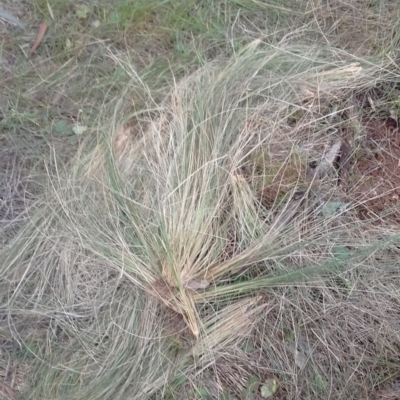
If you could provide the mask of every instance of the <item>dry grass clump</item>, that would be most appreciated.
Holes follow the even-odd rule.
[[[239,396],[252,373],[263,379],[278,379],[283,398],[353,398],[361,386],[380,386],[389,372],[395,375],[399,340],[397,336],[398,295],[394,283],[398,278],[396,233],[382,228],[378,235],[367,220],[359,220],[355,201],[339,187],[336,165],[343,139],[340,133],[351,96],[375,86],[378,81],[397,82],[399,77],[390,65],[374,60],[339,59],[333,50],[285,45],[263,49],[256,41],[231,60],[212,62],[176,84],[162,103],[151,110],[136,110],[137,125],[124,126],[117,107],[109,124],[100,128],[97,143],[85,145],[68,171],[53,173],[47,190],[30,221],[0,254],[0,277],[7,290],[1,311],[10,337],[5,340],[5,347],[23,349],[35,370],[28,398],[75,399],[152,398],[193,398],[205,391],[218,399],[225,390]],[[273,187],[275,200],[263,202],[263,193]],[[35,330],[28,338],[23,331],[27,323]],[[252,343],[253,350],[243,350],[244,339]]]

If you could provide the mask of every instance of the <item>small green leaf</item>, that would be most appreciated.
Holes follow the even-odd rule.
[[[53,129],[56,134],[65,134],[71,131],[68,125],[66,120],[62,119],[63,120],[59,120],[53,124]]]
[[[350,256],[350,252],[346,247],[342,246],[333,246],[332,251],[333,255],[338,259],[340,260],[344,260],[348,258]]]
[[[116,11],[112,11],[108,16],[108,18],[109,22],[114,23],[119,23],[121,21],[121,17],[119,13]]]
[[[251,375],[247,380],[245,389],[242,391],[241,396],[241,400],[251,400],[255,399],[260,385],[260,381],[258,377],[254,375]]]
[[[79,19],[85,19],[87,18],[90,11],[89,7],[85,5],[78,5],[76,9],[76,14]]]
[[[347,204],[337,201],[329,201],[324,204],[324,205],[322,209],[322,215],[325,217],[330,217],[336,213],[344,212],[347,208]]]
[[[174,381],[173,384],[174,387],[178,388],[182,386],[187,381],[187,377],[184,375],[178,375]]]
[[[80,125],[74,125],[72,128],[73,132],[77,135],[81,135],[85,132],[86,132],[88,128],[86,126]]]
[[[206,400],[210,399],[210,395],[207,389],[203,387],[201,387],[196,390],[196,398],[200,400]]]
[[[293,342],[294,340],[294,332],[289,330],[285,332],[284,339],[285,342]]]
[[[265,381],[265,382],[261,387],[260,391],[261,393],[261,397],[265,398],[269,398],[273,396],[276,392],[278,388],[278,383],[276,379],[269,379]]]
[[[242,348],[243,352],[247,354],[252,353],[254,351],[254,347],[251,341],[247,340],[243,343]]]
[[[328,385],[328,383],[325,378],[321,375],[320,374],[316,374],[312,383],[312,386],[315,391],[319,392],[323,392],[327,389]]]
[[[120,67],[116,67],[113,73],[113,78],[112,76],[113,81],[117,82],[121,82],[125,80],[126,80],[127,76],[126,70]]]

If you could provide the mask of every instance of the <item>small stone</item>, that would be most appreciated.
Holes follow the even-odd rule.
[[[101,23],[100,22],[99,20],[96,20],[92,21],[90,25],[91,25],[91,27],[95,29],[99,27]]]

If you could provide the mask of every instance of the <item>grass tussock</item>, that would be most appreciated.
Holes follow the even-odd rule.
[[[2,19],[0,53],[0,300],[0,397],[35,399],[258,399],[272,381],[276,399],[397,398],[400,372],[398,230],[396,131],[389,133],[388,121],[397,126],[399,116],[398,29],[400,9],[394,1],[307,0],[151,1],[16,1],[5,0],[1,7],[23,20],[26,30],[21,32]],[[26,56],[41,21],[48,23],[48,33],[32,58]],[[85,129],[84,135],[75,134],[76,127]],[[383,210],[375,206],[382,197]]]
[[[154,101],[151,108],[131,110],[128,102],[130,88],[139,87],[148,95],[152,92],[135,72],[135,67],[119,61],[130,76],[131,85],[99,124],[96,140],[81,141],[79,153],[63,168],[55,162],[48,170],[50,183],[29,214],[29,221],[0,252],[0,276],[3,287],[1,340],[7,352],[15,352],[31,366],[32,373],[27,398],[35,399],[194,398],[207,392],[207,398],[244,394],[249,376],[278,379],[283,398],[356,398],[362,387],[379,387],[398,374],[398,264],[398,232],[388,224],[375,229],[372,221],[358,218],[356,201],[339,186],[336,162],[345,127],[363,120],[353,101],[361,93],[367,93],[379,84],[398,84],[399,77],[391,60],[361,59],[327,48],[290,45],[268,46],[257,40],[229,59],[211,62],[174,84],[161,102]],[[274,193],[265,202],[265,193]]]

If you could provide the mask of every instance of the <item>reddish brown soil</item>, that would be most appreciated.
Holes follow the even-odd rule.
[[[360,153],[354,156],[352,172],[350,176],[351,181],[345,182],[351,186],[350,192],[355,199],[360,202],[359,212],[360,218],[381,218],[387,220],[389,218],[394,222],[400,223],[400,129],[393,123],[386,122],[381,120],[370,120],[365,126],[365,139],[362,144]]]
[[[351,147],[354,131],[343,135],[343,145],[341,151],[341,158],[338,162],[339,178],[338,182],[348,200],[356,200],[358,204],[358,214],[361,219],[376,219],[378,224],[381,221],[400,224],[400,129],[393,119],[385,120],[376,118],[363,122],[364,134],[356,148]],[[269,208],[276,204],[277,200],[289,190],[292,184],[299,180],[299,169],[287,167],[280,170],[272,179],[271,183],[261,191],[260,197],[263,204]]]

